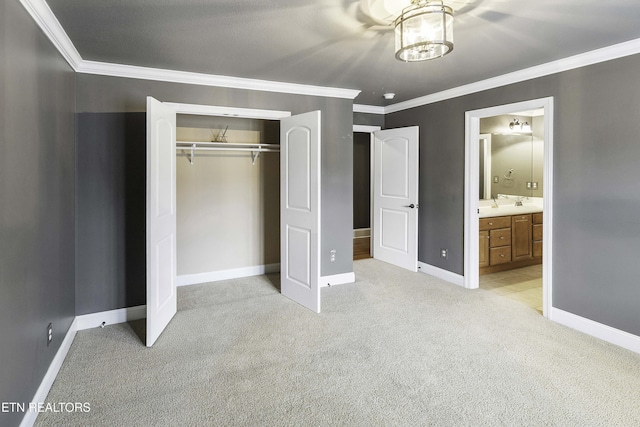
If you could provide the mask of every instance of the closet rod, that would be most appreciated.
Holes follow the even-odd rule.
[[[177,148],[191,148],[194,144],[198,149],[199,146],[206,147],[223,147],[227,149],[232,150],[238,148],[250,148],[254,147],[254,149],[261,148],[275,148],[279,149],[280,145],[278,144],[254,143],[230,143],[208,142],[200,142],[180,141],[176,141]]]
[[[196,151],[238,151],[251,152],[252,163],[254,166],[256,161],[262,152],[280,152],[280,144],[265,144],[229,143],[207,142],[196,142],[176,141],[176,150],[190,150],[189,162],[193,165]]]

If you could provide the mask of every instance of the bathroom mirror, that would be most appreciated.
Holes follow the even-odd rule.
[[[479,195],[480,199],[487,199],[500,194],[529,197],[542,197],[543,191],[543,182],[544,160],[543,156],[544,136],[544,115],[543,110],[535,110],[485,118],[480,120],[480,182]]]

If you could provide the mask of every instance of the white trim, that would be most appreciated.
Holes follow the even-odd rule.
[[[19,0],[37,24],[73,69],[76,71],[81,67],[83,60],[58,20],[48,5],[45,0]]]
[[[464,277],[460,275],[422,262],[418,261],[418,271],[438,278],[458,286],[464,287]]]
[[[361,228],[359,229],[354,229],[353,232],[353,237],[354,239],[359,238],[369,238],[371,235],[371,228]]]
[[[37,24],[75,71],[82,73],[189,84],[305,95],[354,99],[360,94],[360,90],[336,88],[215,75],[91,61],[82,58],[46,2],[42,0],[19,0]],[[628,41],[532,67],[421,97],[383,107],[360,104],[353,104],[353,112],[383,115],[507,85],[640,53],[640,38]]]
[[[76,317],[78,331],[83,330],[90,329],[102,326],[117,324],[146,318],[146,305],[142,305],[131,307],[81,315]]]
[[[626,349],[640,354],[640,337],[626,332],[562,310],[554,307],[551,311],[550,319],[555,322],[618,346],[622,347]]]
[[[259,91],[338,98],[353,99],[359,94],[360,90],[326,87],[246,78],[199,73],[110,63],[83,60],[77,71],[80,73],[167,82],[206,86],[223,87]]]
[[[355,125],[354,123],[353,128],[353,132],[372,133],[381,130],[381,126],[361,125]]]
[[[321,288],[351,283],[355,283],[355,275],[354,271],[349,273],[346,273],[327,276],[321,276],[319,280],[321,280],[319,284]]]
[[[175,110],[177,114],[205,115],[206,116],[230,116],[238,118],[260,119],[269,120],[278,120],[292,115],[290,111],[269,110],[220,106],[164,102],[164,104],[169,106]]]
[[[361,91],[359,90],[309,85],[225,76],[145,67],[85,60],[81,56],[45,0],[19,0],[37,24],[75,71],[79,73],[178,83],[272,92],[350,99],[355,99]]]
[[[479,288],[478,253],[478,239],[479,227],[477,219],[478,198],[479,160],[479,144],[475,143],[479,134],[480,119],[525,110],[544,108],[544,177],[543,200],[544,223],[543,232],[543,316],[549,317],[552,306],[552,291],[553,207],[553,126],[554,120],[553,97],[532,100],[465,112],[465,151],[464,248],[464,287],[471,289]]]
[[[47,396],[67,355],[75,337],[77,330],[77,318],[74,319],[49,367],[36,392],[31,402],[35,404],[45,402]],[[20,424],[20,427],[31,427],[35,422],[38,415],[37,411],[26,410],[25,414]]]
[[[387,113],[385,107],[381,106],[376,106],[360,104],[354,104],[353,107],[353,112],[359,113],[363,113],[383,115]]]
[[[602,48],[528,68],[439,92],[386,106],[383,110],[385,114],[401,111],[446,100],[524,81],[583,67],[640,53],[640,38]]]
[[[272,264],[262,265],[225,270],[185,275],[176,276],[176,286],[178,287],[213,282],[224,280],[261,275],[266,274],[280,272],[280,263],[274,263]]]

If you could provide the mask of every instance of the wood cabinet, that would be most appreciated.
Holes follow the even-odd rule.
[[[484,267],[489,265],[489,231],[485,230],[479,232],[479,266]]]
[[[529,265],[541,263],[542,235],[542,213],[483,218],[479,219],[479,260],[480,274],[482,274],[523,267]]]
[[[542,258],[543,238],[543,213],[533,213],[532,216],[532,254],[534,258]]]
[[[532,257],[532,219],[531,214],[527,214],[523,215],[511,216],[512,244],[512,261],[519,261],[529,259]]]

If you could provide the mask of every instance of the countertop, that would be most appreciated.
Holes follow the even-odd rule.
[[[497,208],[492,208],[489,206],[483,206],[479,207],[479,212],[478,217],[481,218],[507,216],[542,212],[543,210],[542,206],[534,204],[524,204],[523,206],[507,205],[501,205]]]

